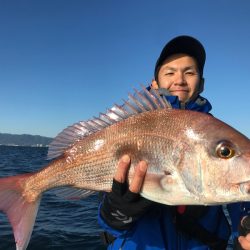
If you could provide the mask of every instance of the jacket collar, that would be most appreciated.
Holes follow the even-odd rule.
[[[188,102],[183,105],[181,103],[178,98],[178,96],[172,96],[167,89],[161,88],[157,90],[161,96],[167,100],[172,106],[175,109],[184,109],[197,111],[205,113],[209,113],[211,111],[212,107],[212,106],[209,101],[205,98],[199,95],[197,98]],[[151,88],[149,87],[148,89],[150,90]]]

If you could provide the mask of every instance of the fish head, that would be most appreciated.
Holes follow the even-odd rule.
[[[192,111],[182,111],[178,110],[176,114],[179,120],[175,121],[175,131],[172,142],[172,146],[166,149],[172,152],[163,152],[162,157],[157,157],[163,159],[157,175],[146,176],[143,196],[155,201],[171,205],[189,205],[187,204],[211,205],[241,201],[250,201],[250,140],[245,136],[230,126],[210,115]]]
[[[183,182],[188,191],[192,193],[196,197],[198,201],[207,204],[214,204],[250,200],[250,140],[245,136],[227,124],[209,115],[200,114],[191,112],[192,118],[189,123],[185,128],[182,134],[184,143],[182,145],[186,150],[182,156],[178,169]]]

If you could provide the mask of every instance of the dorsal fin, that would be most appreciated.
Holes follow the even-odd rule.
[[[48,159],[52,159],[60,156],[68,148],[75,142],[84,138],[91,134],[101,130],[117,122],[124,120],[130,116],[149,111],[158,109],[171,108],[171,104],[167,102],[165,98],[161,98],[157,90],[151,89],[149,92],[143,85],[141,91],[135,90],[134,95],[128,94],[128,100],[121,105],[115,105],[105,113],[100,113],[98,117],[94,117],[93,119],[85,121],[81,121],[70,126],[66,128],[58,134],[49,146],[48,155]]]

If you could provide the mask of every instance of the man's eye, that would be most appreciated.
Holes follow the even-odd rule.
[[[170,76],[174,74],[173,72],[166,72],[165,75]]]
[[[192,71],[187,71],[186,74],[189,75],[194,75],[196,73]]]

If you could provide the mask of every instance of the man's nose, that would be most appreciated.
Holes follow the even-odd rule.
[[[176,76],[174,83],[178,85],[185,85],[186,83],[186,81],[184,73],[180,72],[178,72],[177,71]]]

